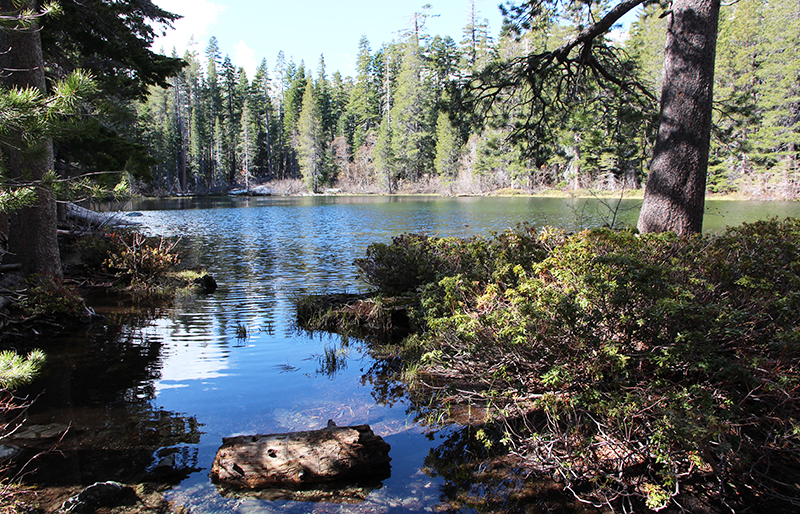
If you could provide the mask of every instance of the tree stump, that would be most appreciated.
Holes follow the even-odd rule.
[[[310,484],[383,476],[388,478],[390,469],[389,445],[381,437],[374,434],[368,425],[338,427],[329,421],[329,427],[319,430],[278,434],[243,436],[224,438],[211,469],[210,476],[215,483],[240,489],[256,489],[280,486],[299,487]]]

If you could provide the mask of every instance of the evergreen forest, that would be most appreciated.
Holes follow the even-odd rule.
[[[276,193],[314,192],[482,194],[511,189],[529,193],[550,189],[630,190],[640,188],[647,175],[658,113],[666,20],[664,7],[653,3],[639,10],[624,42],[602,41],[623,50],[616,71],[641,87],[637,95],[624,88],[599,87],[587,71],[573,80],[549,80],[536,87],[536,130],[530,130],[532,87],[518,87],[502,96],[478,95],[481,76],[533,53],[557,47],[591,18],[591,10],[579,7],[538,17],[536,25],[518,31],[508,23],[495,39],[474,6],[458,39],[426,32],[429,5],[414,14],[412,26],[375,49],[365,36],[360,39],[355,77],[327,70],[323,54],[315,65],[297,63],[281,51],[271,63],[264,58],[253,77],[221,55],[217,39],[211,36],[202,55],[192,50],[182,56],[186,65],[167,87],[152,85],[146,99],[129,106],[137,111],[134,137],[149,153],[148,166],[138,167],[138,190],[143,193],[211,193],[268,182]],[[800,118],[800,55],[794,50],[800,42],[800,20],[797,4],[785,1],[743,0],[722,8],[718,37],[714,92],[714,119],[707,186],[711,193],[738,193],[751,198],[796,198],[800,185],[797,168]]]

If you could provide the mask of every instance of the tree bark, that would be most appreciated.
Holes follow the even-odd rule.
[[[673,231],[682,236],[702,231],[712,111],[712,94],[720,0],[673,0],[668,27],[665,53],[664,76],[658,133],[638,225],[640,232],[656,232]]]
[[[24,274],[38,273],[61,277],[62,269],[58,250],[56,204],[52,191],[41,182],[45,174],[53,169],[53,147],[51,139],[46,138],[24,148],[14,149],[5,147],[4,156],[11,179],[33,183],[37,193],[34,205],[9,213],[9,250],[13,262],[21,262]],[[32,27],[0,30],[0,84],[7,88],[36,88],[46,95],[44,64],[38,23],[34,23]],[[0,0],[0,7],[6,16],[19,11],[12,0]],[[28,2],[21,7],[36,7],[35,2]]]

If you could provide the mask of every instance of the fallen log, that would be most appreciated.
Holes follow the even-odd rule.
[[[82,207],[70,202],[59,202],[59,207],[63,206],[65,219],[93,226],[102,227],[106,226],[117,227],[128,227],[141,225],[140,223],[120,218],[117,213],[102,213],[93,211]]]
[[[318,430],[278,434],[258,435],[223,438],[223,443],[218,451],[209,474],[215,483],[240,489],[259,489],[279,486],[300,487],[305,485],[364,478],[388,478],[390,471],[389,444],[373,433],[368,425],[337,427],[330,421],[328,427]]]

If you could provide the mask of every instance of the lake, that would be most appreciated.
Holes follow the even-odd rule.
[[[93,300],[107,320],[63,340],[48,350],[53,363],[35,386],[45,391],[35,401],[27,424],[37,426],[71,426],[68,434],[33,478],[56,490],[110,479],[132,483],[157,476],[168,486],[167,498],[193,512],[436,512],[448,508],[472,511],[463,498],[503,492],[511,483],[487,485],[476,482],[460,463],[479,453],[470,443],[469,428],[426,425],[399,383],[386,379],[390,364],[368,357],[367,342],[326,334],[307,334],[295,326],[293,299],[307,293],[367,291],[368,287],[357,279],[354,259],[364,256],[367,246],[409,232],[443,236],[487,235],[526,222],[539,226],[552,225],[572,230],[609,223],[612,205],[566,199],[397,197],[266,197],[242,198],[150,200],[124,205],[149,234],[183,238],[220,286],[214,294],[180,297],[169,307],[138,306],[101,297]],[[233,494],[221,495],[207,474],[223,437],[241,434],[278,433],[325,427],[329,419],[340,425],[368,424],[392,446],[391,478],[363,491],[364,499],[354,504],[309,503]],[[705,230],[716,231],[745,221],[800,215],[799,202],[710,201],[707,206]],[[626,199],[617,213],[622,222],[634,226],[640,201]]]

